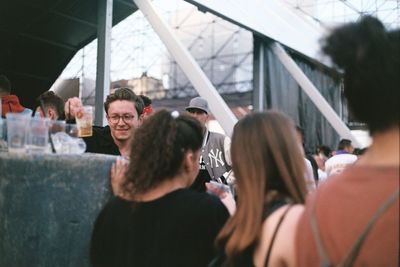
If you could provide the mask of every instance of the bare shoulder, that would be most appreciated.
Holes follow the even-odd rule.
[[[297,205],[293,205],[288,212],[285,219],[285,222],[292,222],[297,223],[297,222],[302,214],[304,210],[304,206],[300,204],[295,204]]]
[[[296,204],[289,207],[289,205],[286,205],[280,208],[266,219],[263,224],[263,229],[266,228],[270,228],[274,230],[278,222],[282,216],[283,216],[287,209],[289,209],[286,214],[284,219],[280,227],[285,227],[285,225],[298,223],[297,222],[304,211],[304,206],[300,204]]]
[[[278,209],[263,222],[262,231],[260,241],[253,258],[255,266],[264,266],[268,249],[272,240],[272,237],[280,220],[288,208],[289,208],[280,226],[275,238],[271,252],[269,263],[270,266],[293,266],[294,260],[294,240],[297,223],[304,210],[303,204],[302,206],[297,204],[290,207],[286,205]]]

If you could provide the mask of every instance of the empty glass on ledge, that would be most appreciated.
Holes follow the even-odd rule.
[[[29,153],[44,153],[48,152],[49,142],[49,125],[50,121],[48,118],[34,117],[30,119],[29,126],[28,125],[27,134],[26,147]]]
[[[29,124],[31,118],[31,114],[15,113],[6,113],[7,127],[7,135],[8,151],[11,153],[24,153],[26,150],[26,137]]]

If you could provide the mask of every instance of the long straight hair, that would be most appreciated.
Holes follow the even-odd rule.
[[[231,148],[233,169],[237,182],[237,188],[238,200],[236,213],[230,218],[219,234],[216,242],[218,246],[224,247],[228,260],[232,260],[250,246],[258,244],[263,221],[263,211],[276,196],[288,198],[293,203],[304,203],[306,188],[304,178],[305,164],[300,145],[296,140],[294,123],[284,114],[272,111],[260,113],[254,113],[245,117],[236,124],[233,135]]]

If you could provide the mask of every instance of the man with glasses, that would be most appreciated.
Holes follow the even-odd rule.
[[[93,128],[93,136],[83,138],[87,146],[86,152],[116,155],[121,155],[128,158],[130,154],[130,141],[134,133],[134,130],[141,125],[144,116],[142,115],[144,106],[142,99],[135,94],[130,88],[119,88],[109,95],[108,95],[104,104],[108,126],[103,127],[95,126]],[[75,97],[67,100],[65,107],[65,111],[67,118],[75,117],[75,115],[82,107],[81,100]]]

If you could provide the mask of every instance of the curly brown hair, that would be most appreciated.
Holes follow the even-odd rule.
[[[203,137],[202,128],[197,120],[187,115],[181,115],[175,118],[166,110],[160,110],[143,123],[141,127],[136,130],[131,146],[130,164],[126,173],[126,181],[123,187],[126,193],[132,195],[138,193],[144,193],[153,188],[163,181],[172,179],[180,172],[185,154],[189,151],[197,152],[201,146]]]

